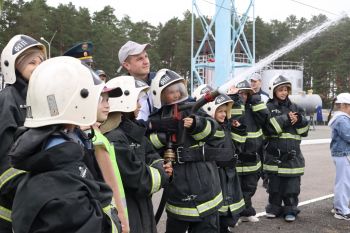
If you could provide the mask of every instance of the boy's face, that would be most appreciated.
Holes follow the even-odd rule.
[[[287,86],[283,85],[276,87],[275,92],[275,96],[280,100],[286,100],[286,98],[287,98],[289,94],[289,90]]]
[[[109,97],[108,98],[108,93],[102,93],[99,100],[97,116],[97,122],[103,122],[107,119],[110,108],[108,101]]]
[[[165,88],[164,91],[164,98],[165,104],[170,104],[174,103],[179,100],[180,100],[181,96],[180,88],[178,84],[174,84],[176,85],[171,85]]]
[[[227,106],[228,108],[227,104],[225,104],[220,106],[216,109],[215,114],[215,116],[214,117],[217,122],[222,123],[224,122],[227,114]]]
[[[239,95],[241,96],[243,103],[246,103],[248,98],[248,93],[245,91],[241,90],[240,92],[239,90]]]

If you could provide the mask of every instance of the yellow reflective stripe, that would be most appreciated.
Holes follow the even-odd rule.
[[[261,104],[253,105],[252,108],[253,112],[256,112],[267,108],[265,103],[259,103]]]
[[[304,173],[304,169],[303,167],[301,168],[278,168],[278,174],[302,174]]]
[[[191,136],[196,140],[199,141],[203,139],[208,136],[211,132],[211,125],[209,121],[206,121],[206,125],[204,130],[201,132]]]
[[[178,207],[171,205],[167,203],[166,204],[166,210],[176,215],[188,216],[195,217],[199,217],[199,213],[197,209],[195,208],[188,208]]]
[[[277,172],[279,174],[294,174],[292,175],[301,174],[301,176],[304,172],[304,167],[298,168],[280,168],[276,165],[271,165],[265,164],[263,165],[263,169],[264,171]]]
[[[230,209],[231,212],[233,212],[240,209],[241,208],[245,205],[245,202],[243,198],[240,201],[229,205],[222,206],[219,210],[219,212],[223,212],[224,213],[228,211]]]
[[[301,136],[292,134],[290,133],[283,133],[278,137],[284,139],[288,139],[301,140]]]
[[[112,212],[111,214],[112,208],[116,208],[111,204],[103,208],[104,213],[109,217],[111,224],[112,227],[111,232],[114,233],[118,233],[118,230],[116,225],[115,224],[115,223],[112,218]]]
[[[156,192],[160,189],[161,183],[161,176],[158,170],[152,167],[149,167],[151,172],[152,182],[152,186],[150,195],[151,194],[152,194]]]
[[[225,135],[224,131],[218,130],[217,130],[214,135],[216,137],[224,137]]]
[[[240,143],[244,143],[246,141],[246,137],[244,136],[239,135],[231,132],[231,136],[232,140],[236,141]]]
[[[231,110],[231,115],[242,115],[243,113],[243,109],[239,108],[240,109],[234,109],[236,108],[232,109]]]
[[[166,206],[167,211],[168,211],[176,215],[188,216],[195,217],[199,217],[201,212],[202,213],[215,207],[217,206],[222,202],[223,198],[221,191],[216,197],[209,201],[201,204],[195,208],[190,208],[178,207],[167,203]]]
[[[308,126],[299,129],[298,127],[296,130],[298,134],[302,134],[308,131],[309,129],[309,125],[306,125]]]
[[[276,172],[278,171],[278,166],[276,165],[263,164],[263,170],[267,171]]]
[[[25,173],[25,171],[16,169],[14,168],[10,168],[8,169],[3,173],[2,174],[0,177],[0,190],[4,184],[5,184],[10,180],[16,176],[20,174]]]
[[[197,206],[197,208],[200,214],[201,213],[205,212],[217,206],[221,203],[223,199],[222,192],[220,192],[215,198],[207,202],[201,204]]]
[[[150,135],[150,140],[156,149],[159,149],[165,146],[166,145],[162,144],[158,137],[158,135],[154,133],[153,133],[151,134]]]
[[[263,133],[261,129],[256,132],[247,132],[247,136],[245,137],[250,138],[257,138],[263,135]]]
[[[250,166],[242,166],[236,165],[236,172],[238,173],[249,172],[253,172],[258,171],[261,167],[261,162],[259,161],[256,165]]]
[[[12,222],[11,217],[11,210],[7,209],[4,207],[0,206],[0,218],[6,221],[11,222]]]
[[[273,117],[270,119],[270,122],[273,126],[278,134],[282,132],[282,130],[276,119]]]

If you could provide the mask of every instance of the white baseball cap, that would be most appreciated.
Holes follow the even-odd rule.
[[[258,73],[253,73],[249,79],[252,80],[256,80],[254,81],[261,80],[262,79],[260,74]]]
[[[126,59],[127,59],[129,55],[136,55],[141,53],[146,49],[150,47],[151,45],[147,43],[145,44],[140,44],[133,41],[127,41],[120,49],[118,55],[119,61],[121,65]]]
[[[336,98],[336,99],[335,103],[339,103],[337,104],[341,103],[350,104],[350,93],[343,93],[339,94]]]

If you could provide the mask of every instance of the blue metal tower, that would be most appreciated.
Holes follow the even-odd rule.
[[[244,4],[247,4],[246,8],[243,13],[238,13],[237,9],[235,5],[238,0],[215,0],[215,3],[211,3],[207,0],[192,0],[192,22],[191,71],[191,93],[196,86],[205,83],[217,87],[234,77],[240,68],[249,67],[255,63],[255,19],[254,4],[255,0],[244,0]],[[215,9],[215,13],[213,17],[204,16],[201,12],[201,8],[204,3],[211,4]],[[251,37],[249,43],[245,33],[245,28],[249,17],[252,24]],[[200,31],[200,25],[202,30]]]

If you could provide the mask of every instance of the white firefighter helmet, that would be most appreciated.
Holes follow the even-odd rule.
[[[270,80],[269,89],[269,98],[272,99],[273,99],[274,94],[276,87],[280,86],[281,85],[286,85],[288,89],[289,93],[291,93],[292,89],[292,83],[285,77],[281,75],[278,75],[276,76]]]
[[[115,128],[120,124],[122,112],[131,112],[137,109],[137,100],[143,96],[141,95],[145,95],[149,87],[145,82],[136,79],[132,76],[120,76],[112,79],[107,82],[106,85],[107,88],[120,88],[122,95],[116,98],[114,97],[110,97],[109,100],[110,109],[107,120],[101,124],[100,129],[102,133],[108,132]]]
[[[188,97],[188,93],[187,91],[185,79],[175,72],[171,70],[167,69],[162,69],[157,72],[155,77],[152,81],[151,86],[151,93],[154,107],[159,109],[164,105],[169,104],[173,104],[178,103],[187,99]],[[178,89],[176,90],[180,92],[180,97],[175,101],[171,103],[166,103],[164,94],[164,90],[171,85],[172,87]]]
[[[33,47],[37,47],[43,52],[44,58],[45,60],[47,56],[45,46],[29,36],[20,34],[13,37],[11,39],[7,44],[3,50],[1,54],[1,70],[3,74],[4,78],[4,83],[7,84],[12,84],[16,82],[16,75],[15,70],[16,60],[22,53],[28,49]]]
[[[106,85],[107,88],[120,88],[122,93],[121,97],[115,97],[109,98],[110,112],[131,112],[137,109],[137,101],[141,96],[145,94],[149,87],[145,82],[136,79],[132,76],[120,76],[112,79],[107,82]]]
[[[246,80],[244,80],[236,84],[236,88],[237,88],[241,91],[247,91],[251,96],[254,92],[254,91],[251,87],[250,83]]]
[[[222,95],[217,96],[214,100],[204,105],[202,108],[207,114],[214,118],[215,117],[215,113],[218,107],[225,104],[228,104],[226,116],[228,119],[231,117],[231,109],[233,104],[233,100],[228,96],[224,94],[220,94]],[[194,90],[192,97],[196,99],[197,100],[199,99],[208,92],[215,90],[210,86],[207,84],[202,84]]]
[[[201,98],[202,96],[208,92],[210,92],[214,90],[210,85],[206,84],[203,84],[199,86],[193,91],[192,95],[192,99],[193,98],[197,100]]]
[[[226,94],[222,94],[218,96],[217,96],[214,101],[208,103],[203,106],[202,109],[209,115],[214,118],[215,117],[215,113],[218,107],[223,106],[221,105],[227,104],[227,108],[226,117],[228,120],[231,116],[231,109],[233,104],[233,100],[228,96]]]
[[[27,115],[24,126],[31,128],[41,127],[41,126],[57,124],[71,124],[83,126],[89,126],[96,122],[97,118],[97,111],[100,96],[105,84],[99,80],[94,79],[91,71],[76,58],[64,56],[49,59],[43,62],[35,69],[29,82],[27,96]]]

